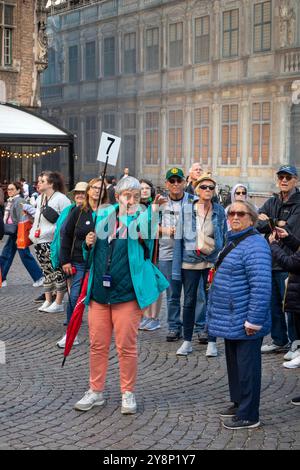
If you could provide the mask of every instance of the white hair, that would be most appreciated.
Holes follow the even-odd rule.
[[[120,194],[124,191],[135,190],[141,190],[141,186],[139,180],[131,176],[127,176],[127,177],[124,178],[124,177],[119,181],[115,188],[115,192],[116,194]]]

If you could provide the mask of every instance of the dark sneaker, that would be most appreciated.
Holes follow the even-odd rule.
[[[170,330],[167,335],[166,337],[166,341],[169,342],[177,341],[182,337],[180,332],[178,331],[176,331]]]
[[[239,417],[235,416],[230,420],[228,420],[223,422],[223,426],[227,429],[235,430],[244,429],[249,429],[256,428],[260,426],[260,421],[252,421],[240,419]]]
[[[200,344],[208,344],[208,337],[207,333],[203,332],[200,332],[196,335],[198,336],[198,340]]]
[[[229,418],[235,416],[238,410],[238,405],[234,404],[233,404],[221,413],[218,415],[222,418]]]
[[[33,300],[34,303],[41,303],[45,302],[46,299],[45,294],[46,293],[41,294],[40,296]]]
[[[292,398],[291,402],[293,405],[300,406],[300,396],[299,396]]]

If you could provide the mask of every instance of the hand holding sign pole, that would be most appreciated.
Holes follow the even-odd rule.
[[[108,163],[111,165],[116,166],[121,140],[119,137],[102,132],[98,153],[97,160],[105,163],[103,171],[101,177],[101,184],[99,197],[97,206],[98,208],[102,200],[103,187]]]

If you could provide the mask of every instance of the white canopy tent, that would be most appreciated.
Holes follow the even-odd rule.
[[[9,152],[9,148],[13,147],[14,149],[28,146],[42,149],[48,146],[55,146],[68,147],[69,151],[69,187],[74,187],[74,138],[73,134],[43,118],[32,113],[23,108],[8,104],[0,104],[0,151]]]

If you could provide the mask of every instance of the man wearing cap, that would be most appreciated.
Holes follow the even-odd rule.
[[[168,341],[178,341],[182,335],[182,324],[180,316],[181,310],[180,297],[181,299],[182,281],[172,281],[172,266],[174,243],[175,228],[177,223],[182,206],[194,200],[194,196],[184,192],[185,184],[185,178],[182,169],[174,167],[167,171],[165,185],[168,192],[167,203],[163,205],[162,210],[159,231],[160,235],[159,244],[159,268],[168,280],[170,284],[167,290],[167,301],[168,323],[169,330],[166,339]]]
[[[274,195],[266,201],[259,211],[259,220],[257,226],[259,231],[267,236],[273,231],[274,226],[283,227],[289,233],[300,239],[300,194],[299,190],[296,186],[298,181],[297,169],[293,166],[289,165],[282,165],[277,172],[277,182],[280,192]],[[288,273],[283,271],[278,264],[273,261],[272,282],[272,327],[271,331],[272,343],[263,345],[262,352],[274,352],[287,349],[289,342],[293,342],[296,338],[291,318],[288,316],[288,324],[282,311],[282,305],[285,289],[285,283]],[[286,245],[282,245],[283,250],[290,255],[291,251]]]

